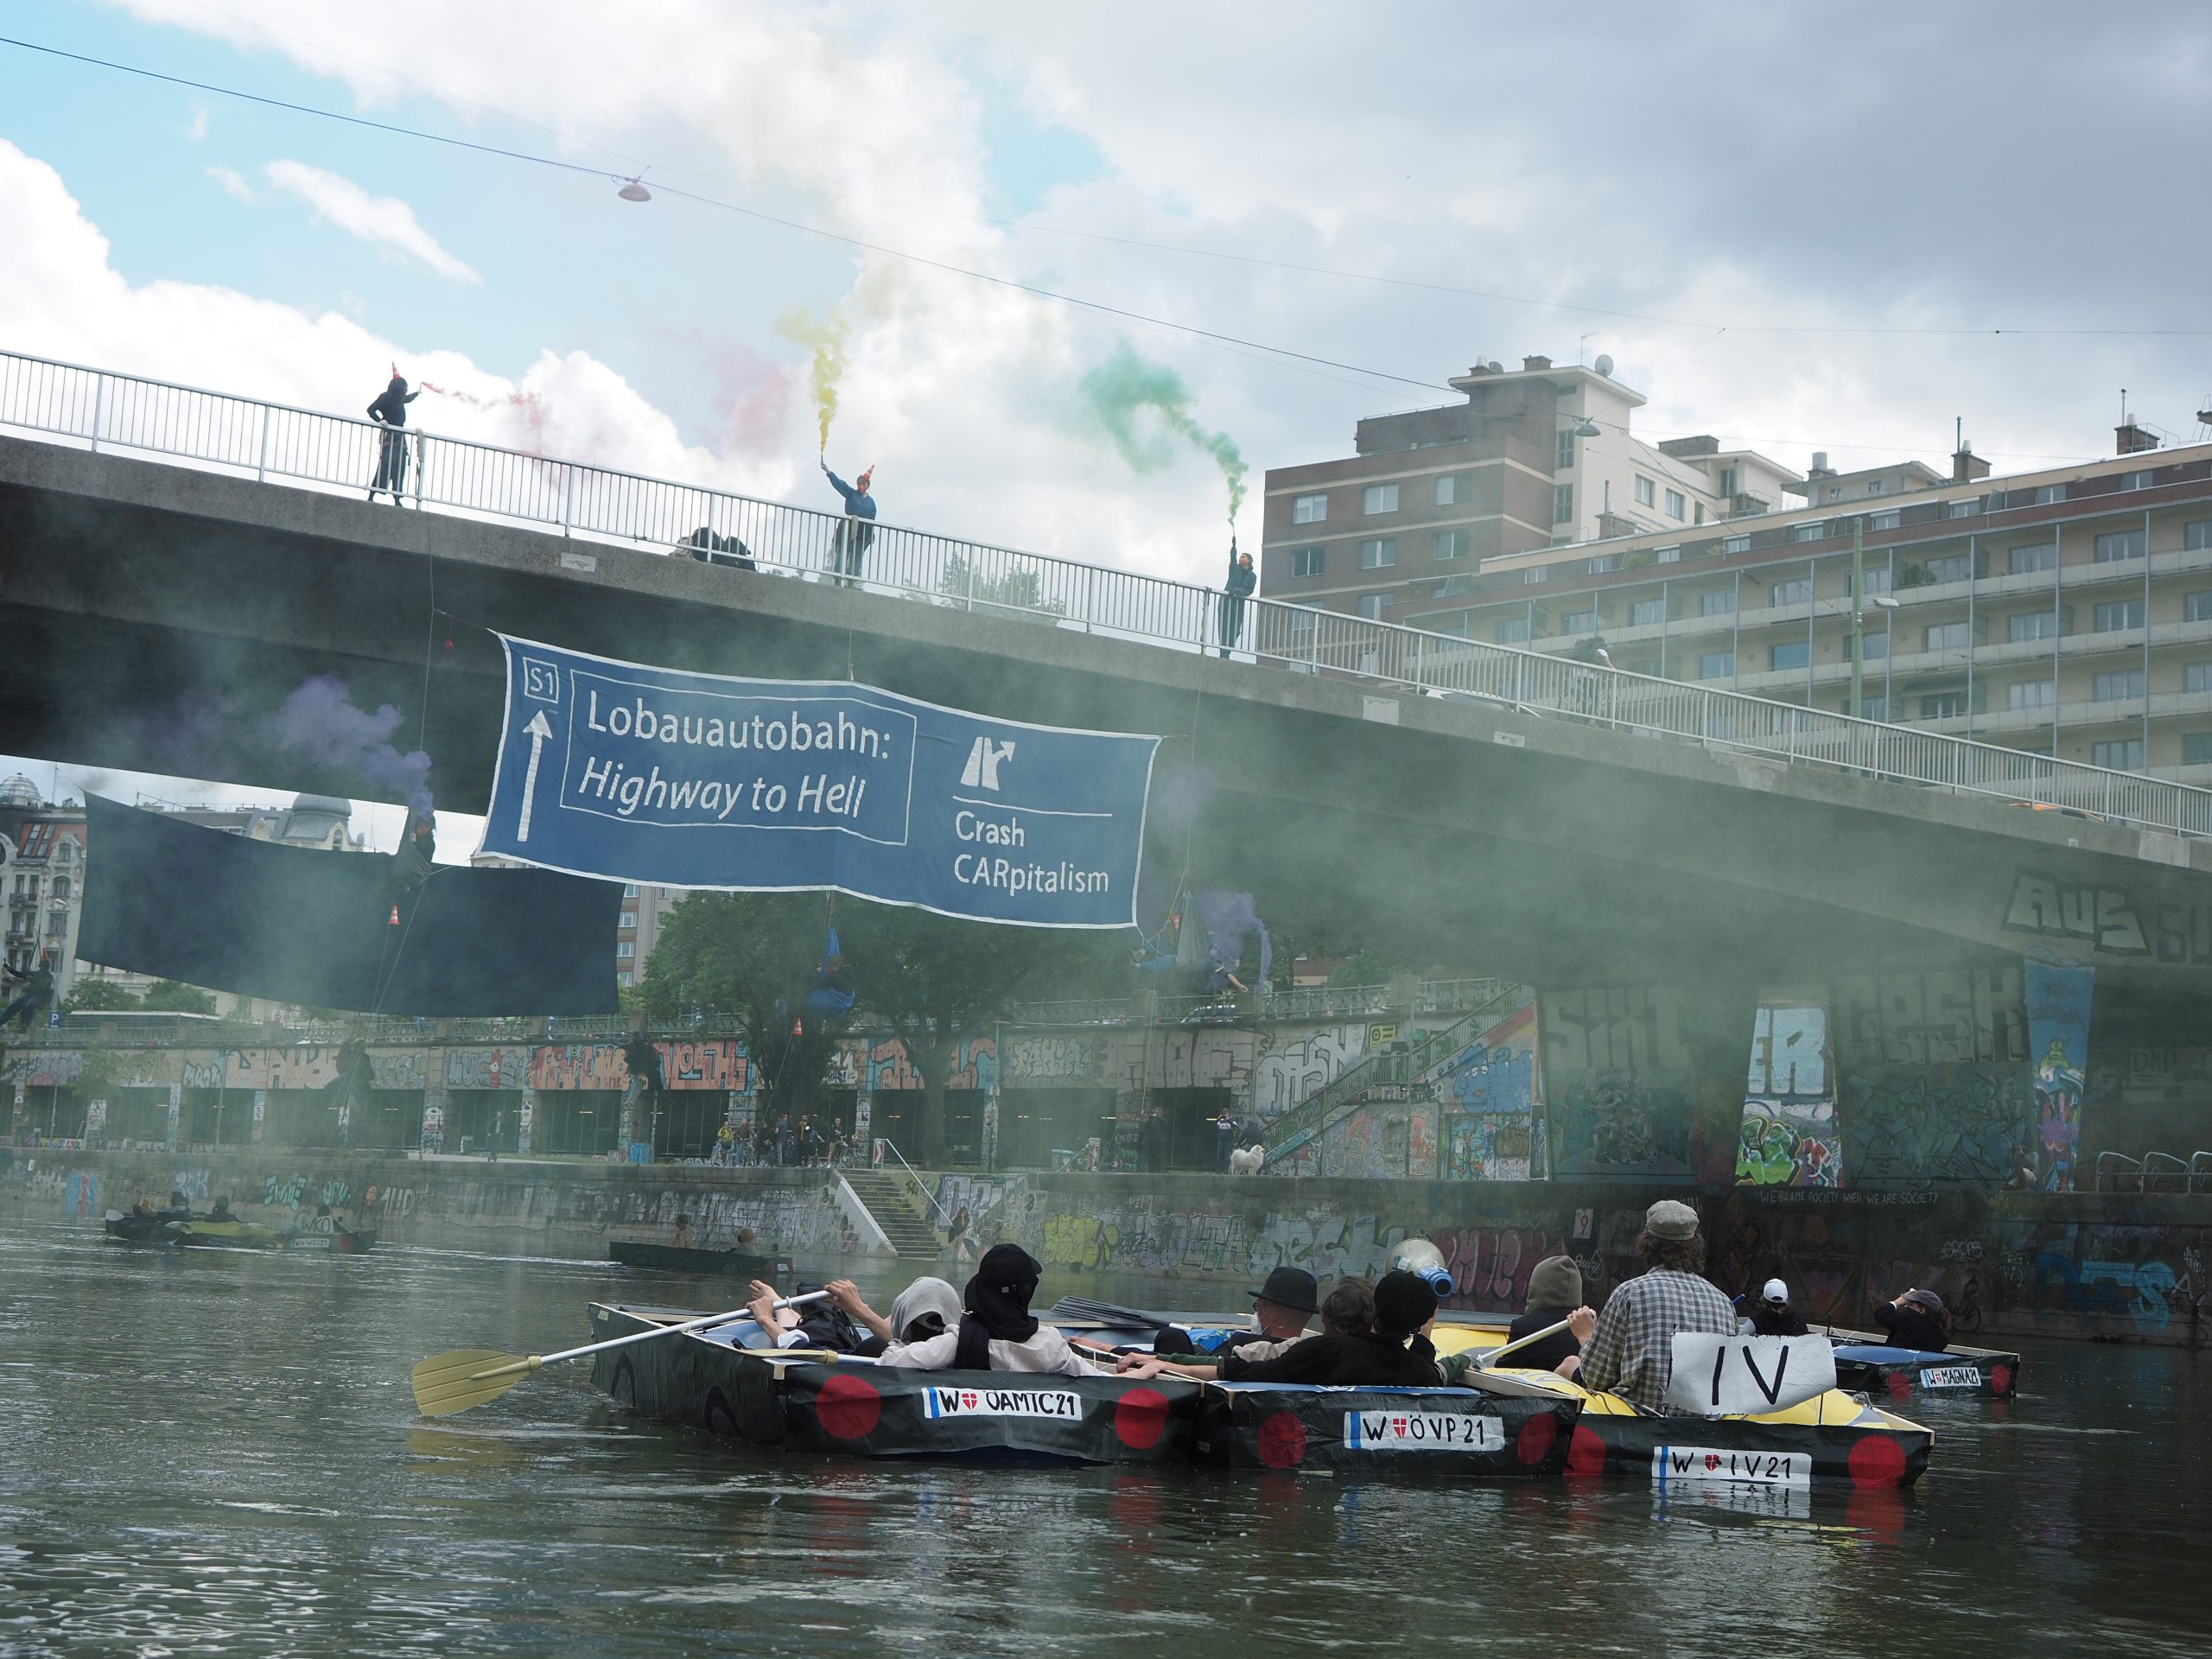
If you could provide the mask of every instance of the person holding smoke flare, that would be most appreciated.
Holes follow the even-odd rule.
[[[394,505],[399,505],[407,463],[406,441],[403,432],[406,421],[406,406],[421,396],[420,390],[412,391],[395,367],[387,389],[366,408],[368,417],[381,427],[378,467],[366,499],[373,502],[380,490],[389,493]]]
[[[1255,591],[1257,578],[1250,554],[1238,554],[1235,537],[1232,533],[1228,570],[1222,594],[1217,602],[1217,632],[1220,658],[1228,658],[1241,637],[1246,601]]]
[[[873,466],[859,474],[854,484],[849,486],[826,466],[826,458],[820,461],[823,472],[844,500],[846,520],[838,528],[833,545],[832,556],[833,582],[841,586],[857,586],[862,566],[862,559],[873,539],[877,505],[870,493]]]

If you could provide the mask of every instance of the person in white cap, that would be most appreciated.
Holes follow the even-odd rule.
[[[1579,1380],[1586,1388],[1610,1391],[1647,1410],[1663,1414],[1672,1363],[1671,1338],[1679,1332],[1734,1335],[1738,1325],[1731,1300],[1701,1276],[1706,1252],[1695,1210],[1676,1200],[1661,1200],[1649,1206],[1634,1249],[1648,1271],[1618,1286],[1599,1315],[1594,1333],[1584,1347]]]
[[[1753,1334],[1776,1336],[1802,1336],[1808,1334],[1808,1325],[1802,1314],[1792,1306],[1787,1285],[1780,1278],[1771,1278],[1765,1282],[1758,1302],[1745,1312]]]

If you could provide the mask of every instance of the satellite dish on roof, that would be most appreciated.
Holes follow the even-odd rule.
[[[1491,372],[1502,372],[1502,365],[1497,359],[1490,359],[1485,365]]]
[[[1601,353],[1595,360],[1593,366],[1596,372],[1602,377],[1611,378],[1615,363],[1610,354]]]

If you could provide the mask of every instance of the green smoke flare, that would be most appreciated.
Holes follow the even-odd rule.
[[[1229,521],[1233,527],[1245,494],[1247,464],[1226,433],[1206,431],[1190,413],[1193,393],[1171,368],[1143,359],[1124,339],[1105,361],[1084,375],[1079,387],[1084,406],[1122,457],[1140,474],[1155,474],[1172,463],[1174,454],[1173,437],[1179,437],[1214,458],[1229,487]],[[1142,420],[1147,410],[1156,419],[1156,426]]]

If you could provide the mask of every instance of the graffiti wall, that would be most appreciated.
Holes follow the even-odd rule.
[[[1537,1008],[1533,1001],[1490,1029],[1424,1078],[1442,1104],[1443,1177],[1454,1179],[1528,1180],[1537,1172],[1536,1147],[1541,1121]]]
[[[2041,1185],[2050,1192],[2074,1190],[2081,1141],[2081,1111],[2088,1065],[2094,969],[2031,960],[2024,965],[2029,1049],[2033,1065],[2032,1084],[2037,1108]]]
[[[1540,998],[1542,1072],[1550,1092],[1553,1173],[1561,1179],[1681,1178],[1690,1174],[1694,1062],[1684,1029],[1685,997],[1675,987],[1612,988],[1548,995]]]
[[[1362,1022],[1334,1024],[1309,1028],[1268,1029],[1257,1034],[1249,1111],[1268,1123],[1295,1107],[1365,1056],[1367,1026]]]
[[[1736,1158],[1735,1179],[1739,1185],[1834,1187],[1841,1184],[1841,1140],[1834,1103],[1828,1098],[1800,1096],[1783,1099],[1746,1099]]]

